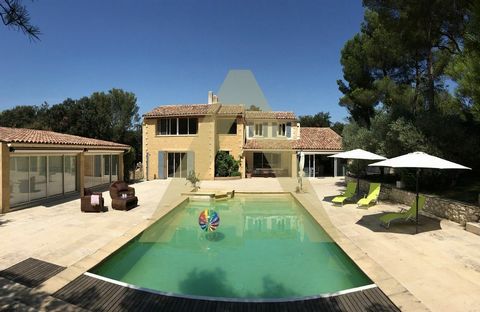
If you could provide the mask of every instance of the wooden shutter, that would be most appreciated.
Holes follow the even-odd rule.
[[[253,124],[249,124],[248,127],[248,137],[250,138],[254,136],[254,131]]]
[[[286,127],[286,135],[289,139],[291,136],[291,122],[287,122]]]
[[[278,124],[276,123],[272,123],[272,128],[271,126],[272,131],[272,135],[270,136],[275,137],[277,136],[278,128]]]
[[[195,163],[194,159],[195,153],[193,151],[189,151],[188,153],[187,151],[187,175],[189,175],[191,171],[195,170]],[[197,172],[196,174],[198,174]]]
[[[159,151],[158,154],[158,178],[160,179],[164,179],[166,178],[165,171],[165,152],[161,151]]]
[[[263,123],[262,129],[263,133],[263,137],[268,137],[268,123]]]

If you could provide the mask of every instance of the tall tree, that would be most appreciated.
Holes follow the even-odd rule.
[[[480,131],[480,2],[465,0],[441,0],[421,1],[399,0],[364,0],[365,13],[360,32],[346,42],[341,55],[344,77],[338,84],[343,95],[338,104],[346,107],[350,113],[350,124],[346,125],[343,133],[345,149],[363,147],[390,157],[417,150],[422,150],[480,169],[480,158],[473,156],[480,153]],[[447,85],[452,79],[458,84],[455,95]]]
[[[398,39],[400,46],[410,60],[410,72],[417,77],[415,83],[423,94],[425,109],[430,110],[435,109],[435,98],[436,90],[443,88],[442,80],[446,66],[452,56],[461,53],[462,39],[465,31],[467,10],[471,1],[467,0],[437,0],[421,1],[399,0],[364,0],[363,4],[368,9],[378,14],[379,21],[390,35]]]
[[[465,35],[464,46],[465,48],[462,54],[456,56],[454,61],[450,65],[448,72],[457,83],[458,87],[456,91],[465,106],[470,110],[474,120],[480,124],[480,38],[480,2],[476,0],[469,10],[469,22],[467,26],[467,30]]]

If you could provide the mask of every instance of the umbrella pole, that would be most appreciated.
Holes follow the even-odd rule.
[[[419,211],[418,207],[419,197],[419,179],[420,169],[417,169],[416,174],[416,235],[418,232],[418,215]]]
[[[360,175],[359,171],[360,167],[359,165],[359,161],[357,159],[357,197],[360,197]]]

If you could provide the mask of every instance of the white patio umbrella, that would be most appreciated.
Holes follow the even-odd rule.
[[[416,168],[416,207],[418,207],[419,191],[419,175],[421,169],[456,169],[471,170],[471,168],[452,162],[443,159],[438,157],[434,156],[421,152],[414,152],[400,156],[375,163],[369,164],[369,166],[390,167],[395,168]],[[416,233],[418,233],[418,208],[416,214]]]
[[[305,155],[303,151],[302,151],[298,154],[300,155],[299,164],[299,172],[298,172],[300,188],[302,191],[303,187],[303,183],[302,179],[304,174],[304,167],[305,159]]]
[[[299,164],[299,172],[303,172],[304,168],[305,159],[305,155],[304,152],[300,152],[299,155],[300,155]]]
[[[328,156],[328,157],[345,159],[364,160],[384,160],[387,158],[380,155],[375,154],[361,149],[355,149],[345,152],[343,152]],[[359,185],[359,174],[357,174],[357,196],[359,193],[360,188]],[[358,166],[357,164],[357,169],[359,169]]]

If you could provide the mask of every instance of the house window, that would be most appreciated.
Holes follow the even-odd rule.
[[[198,118],[162,118],[157,121],[157,135],[190,135],[197,134],[198,126]]]
[[[263,136],[263,124],[255,124],[254,135],[257,136]]]
[[[179,118],[178,121],[178,134],[183,135],[185,135],[189,134],[189,129],[188,125],[189,119],[187,118]]]
[[[217,132],[220,134],[228,134],[233,135],[237,134],[237,121],[234,119],[219,119],[217,122]]]
[[[280,123],[282,124],[278,124],[278,133],[277,131],[278,136],[285,136],[286,134],[286,124],[284,123]]]

